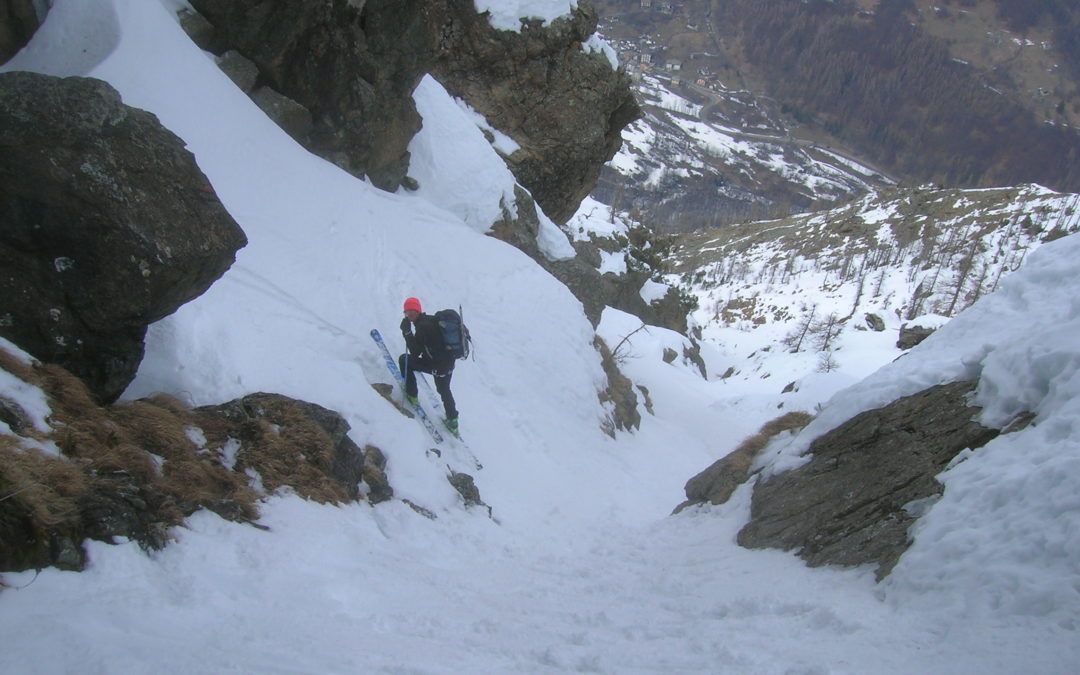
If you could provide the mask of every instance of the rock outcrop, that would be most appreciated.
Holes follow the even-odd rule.
[[[363,2],[298,3],[287,0],[195,0],[190,4],[215,27],[201,46],[218,54],[231,49],[251,60],[258,68],[260,82],[308,109],[313,119],[310,132],[295,138],[307,148],[355,175],[369,177],[376,186],[393,192],[408,173],[408,145],[422,123],[410,95],[436,58],[442,26],[446,25],[445,3],[422,0],[367,0]]]
[[[752,476],[751,469],[756,459],[763,449],[779,434],[797,430],[806,426],[813,419],[809,414],[801,411],[792,411],[767,423],[754,435],[743,441],[738,448],[713,464],[687,482],[684,489],[686,500],[675,509],[676,514],[691,506],[707,504],[718,505],[726,503],[737,488]]]
[[[4,63],[28,43],[40,24],[41,17],[39,17],[33,0],[0,0],[0,64]]]
[[[247,243],[243,232],[225,209],[182,140],[164,128],[152,114],[122,104],[119,94],[105,82],[86,78],[58,78],[27,72],[0,73],[0,298],[0,334],[43,361],[60,364],[83,379],[103,403],[115,400],[134,376],[143,355],[143,340],[147,325],[162,318],[205,291],[233,263],[236,251]]]
[[[596,335],[594,339],[594,346],[601,355],[601,365],[607,377],[607,388],[599,394],[600,402],[609,408],[608,418],[603,426],[605,433],[614,438],[616,430],[631,431],[640,428],[641,416],[637,409],[638,399],[632,382],[619,370],[616,357],[603,339]]]
[[[112,542],[117,536],[131,539],[147,550],[160,549],[169,542],[169,530],[199,509],[211,510],[223,518],[258,526],[258,501],[284,487],[319,503],[342,503],[365,498],[374,503],[393,496],[384,471],[385,459],[377,447],[358,448],[347,435],[349,425],[339,414],[313,404],[277,395],[255,394],[218,406],[191,409],[171,397],[160,396],[103,407],[94,402],[82,382],[58,366],[26,361],[0,348],[0,371],[43,393],[49,405],[51,428],[44,429],[15,401],[0,397],[0,417],[7,426],[0,440],[0,572],[51,566],[80,571],[86,563],[85,540]]]
[[[901,349],[908,350],[919,344],[935,332],[934,328],[919,326],[910,326],[905,324],[900,328],[898,340],[896,346]]]
[[[463,99],[521,146],[506,160],[513,174],[553,220],[563,224],[595,185],[602,166],[621,145],[621,129],[640,115],[627,75],[614,69],[605,55],[582,45],[596,29],[596,12],[583,0],[570,16],[543,26],[528,22],[520,33],[494,29],[485,15],[478,14],[471,0],[367,0],[363,2],[296,3],[285,0],[192,0],[192,6],[214,26],[211,32],[199,19],[186,19],[189,33],[204,48],[223,56],[233,49],[258,67],[257,82],[311,112],[311,130],[286,129],[304,146],[355,175],[369,177],[380,189],[395,190],[406,180],[409,162],[408,144],[422,124],[411,95],[423,75],[431,72],[451,93]]]
[[[583,45],[596,30],[597,14],[587,0],[581,0],[571,14],[542,27],[538,21],[524,21],[520,32],[494,30],[485,15],[475,14],[471,0],[448,0],[451,20],[442,33],[447,48],[441,51],[433,73],[450,93],[465,100],[495,127],[512,138],[521,147],[506,159],[517,180],[528,189],[547,215],[559,224],[565,223],[596,184],[603,164],[612,158],[621,145],[621,129],[642,114],[631,92],[629,76],[614,69],[604,54]]]
[[[918,507],[941,495],[943,487],[935,478],[961,450],[980,448],[999,434],[973,421],[979,410],[966,403],[978,382],[966,381],[937,386],[898,400],[882,408],[864,412],[815,440],[810,446],[811,460],[801,468],[778,474],[754,486],[750,521],[737,535],[738,544],[750,548],[771,547],[795,551],[812,566],[828,564],[855,565],[876,564],[878,579],[887,575],[910,544],[908,529],[919,513]]]
[[[297,483],[304,485],[325,485],[336,502],[355,500],[360,497],[360,487],[365,471],[365,453],[347,436],[350,426],[340,414],[312,403],[297,400],[279,394],[257,393],[220,405],[194,409],[196,414],[222,417],[230,428],[228,436],[239,442],[241,448],[273,448],[272,453],[264,452],[247,458],[243,452],[237,454],[233,470],[240,471],[251,468],[257,472],[264,487],[268,492]],[[372,474],[381,490],[388,487],[384,477]],[[287,429],[288,441],[281,440],[281,429]],[[272,461],[266,461],[267,454],[272,454]],[[381,457],[376,466],[385,465]]]

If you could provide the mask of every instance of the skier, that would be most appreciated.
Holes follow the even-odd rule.
[[[455,361],[454,357],[446,353],[440,326],[434,317],[423,313],[420,301],[412,296],[404,301],[403,311],[405,316],[400,325],[408,351],[399,357],[399,367],[404,376],[407,400],[414,405],[418,404],[416,371],[434,375],[436,389],[440,395],[444,406],[446,428],[457,437],[459,433],[458,414],[450,387]]]

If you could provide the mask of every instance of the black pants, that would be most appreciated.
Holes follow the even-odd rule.
[[[451,392],[450,385],[454,365],[452,361],[448,364],[434,364],[431,359],[424,356],[415,357],[408,354],[402,354],[399,358],[399,367],[405,378],[406,395],[417,397],[416,372],[428,373],[433,375],[436,389],[441,397],[447,419],[453,419],[458,417],[458,413],[453,396]]]

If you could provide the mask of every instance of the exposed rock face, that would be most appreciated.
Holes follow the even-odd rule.
[[[168,543],[171,529],[197,510],[208,509],[225,519],[258,525],[258,501],[267,494],[288,487],[301,497],[323,503],[341,503],[366,498],[373,503],[391,498],[394,492],[386,478],[383,452],[369,445],[362,452],[348,437],[349,424],[335,412],[310,403],[272,394],[255,394],[218,406],[191,409],[172,397],[160,396],[103,407],[94,402],[82,382],[56,365],[22,361],[0,347],[0,371],[44,393],[51,411],[51,429],[41,430],[16,401],[0,397],[0,416],[7,424],[0,441],[0,572],[53,566],[80,571],[87,561],[83,543],[87,538],[111,543],[118,536],[138,542],[145,550],[160,549]],[[56,447],[60,456],[42,454],[33,447]]]
[[[669,288],[668,293],[660,299],[647,304],[641,295],[641,289],[650,278],[650,274],[643,270],[631,269],[619,276],[610,272],[601,275],[599,287],[581,287],[579,298],[587,298],[602,311],[604,306],[609,306],[637,316],[646,324],[660,326],[682,333],[687,331],[687,309],[675,288]],[[570,286],[577,296],[578,291]]]
[[[795,551],[812,566],[828,564],[857,565],[875,562],[879,579],[888,574],[909,545],[908,528],[918,514],[913,505],[941,494],[943,487],[935,478],[963,448],[980,448],[1000,433],[972,421],[979,409],[967,406],[966,399],[978,382],[968,380],[934,387],[876,410],[864,412],[814,441],[808,451],[814,455],[806,465],[764,480],[754,488],[750,522],[738,533],[737,543],[749,548],[772,547]]]
[[[615,429],[629,431],[639,428],[641,417],[637,409],[638,401],[632,382],[620,372],[615,356],[604,340],[597,335],[594,339],[594,345],[601,355],[601,363],[607,377],[608,386],[599,396],[602,403],[609,403],[614,407],[604,431],[614,438]]]
[[[910,349],[919,344],[928,337],[935,332],[935,329],[921,326],[909,326],[905,324],[901,327],[897,343],[897,347],[905,350]]]
[[[368,176],[380,189],[395,190],[406,175],[409,158],[407,146],[420,127],[420,118],[412,101],[411,94],[435,58],[441,28],[445,23],[445,3],[422,0],[374,0],[342,2],[293,2],[289,0],[195,0],[190,4],[215,26],[215,34],[207,46],[223,50],[235,49],[257,65],[261,78],[268,86],[304,106],[313,115],[311,133],[295,136],[306,147],[357,176]]]
[[[646,323],[670,328],[685,333],[687,312],[677,292],[673,290],[666,296],[650,305],[643,300],[640,293],[642,286],[649,278],[649,272],[633,270],[621,275],[611,273],[601,274],[598,269],[600,258],[597,245],[590,241],[574,242],[576,257],[560,260],[550,260],[541,251],[537,242],[540,223],[532,207],[533,201],[527,192],[516,186],[515,193],[519,216],[515,219],[505,208],[503,218],[493,224],[491,235],[510,244],[528,255],[547,271],[568,287],[575,297],[582,302],[584,312],[594,327],[598,325],[604,308],[610,306],[638,316]]]
[[[199,20],[188,19],[189,33],[205,48],[218,53],[234,49],[257,65],[261,82],[306,108],[314,119],[310,133],[289,132],[308,148],[357,176],[368,176],[376,186],[393,191],[405,180],[409,159],[407,146],[421,125],[411,97],[422,76],[430,71],[451,93],[462,98],[522,147],[507,160],[512,172],[552,219],[563,224],[595,185],[602,166],[621,145],[620,129],[641,115],[625,73],[615,71],[602,53],[582,49],[582,43],[596,30],[596,12],[583,0],[569,18],[557,20],[550,26],[529,25],[520,33],[495,30],[470,0],[367,0],[363,2],[297,3],[286,0],[193,0],[192,4],[216,29],[211,35]]]
[[[520,33],[494,30],[485,16],[474,13],[472,0],[446,0],[451,10],[451,21],[443,33],[448,48],[441,52],[433,74],[454,95],[464,99],[495,127],[515,140],[522,147],[507,159],[516,179],[526,187],[551,219],[564,224],[596,184],[602,165],[612,157],[621,145],[621,129],[641,115],[633,96],[627,74],[613,70],[605,55],[581,46],[596,31],[597,13],[586,0],[567,18],[560,18],[546,26],[526,22]]]
[[[4,63],[28,43],[40,24],[40,18],[37,14],[34,0],[0,0],[0,64]]]
[[[142,357],[145,328],[204,292],[232,264],[236,251],[246,244],[246,237],[222,205],[181,140],[163,127],[152,114],[123,105],[117,92],[104,82],[86,78],[58,78],[26,72],[0,73],[0,298],[0,334],[43,361],[58,363],[83,379],[104,403],[115,400],[133,378]]]
[[[195,409],[197,413],[222,416],[234,429],[230,435],[244,445],[255,448],[276,446],[271,462],[264,457],[247,457],[239,453],[236,471],[249,466],[257,469],[265,487],[270,491],[298,480],[302,482],[331,480],[330,488],[339,494],[339,500],[355,500],[360,496],[359,487],[366,469],[382,491],[390,488],[384,474],[379,477],[386,462],[379,451],[373,466],[365,467],[365,453],[347,436],[350,426],[339,413],[308,402],[300,401],[278,394],[255,393],[222,405]],[[288,443],[276,443],[282,429],[286,429],[291,438]]]
[[[765,424],[758,433],[743,441],[736,450],[714,463],[687,482],[684,489],[687,499],[675,509],[675,514],[690,506],[705,504],[719,505],[727,502],[736,489],[750,478],[751,474],[750,470],[756,458],[772,439],[782,432],[800,429],[806,426],[813,418],[807,413],[795,410]]]

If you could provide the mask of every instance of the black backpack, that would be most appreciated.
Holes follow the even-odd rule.
[[[460,313],[452,309],[446,309],[435,312],[434,316],[440,328],[446,352],[454,359],[465,359],[470,355],[471,338],[468,330],[462,320]]]

